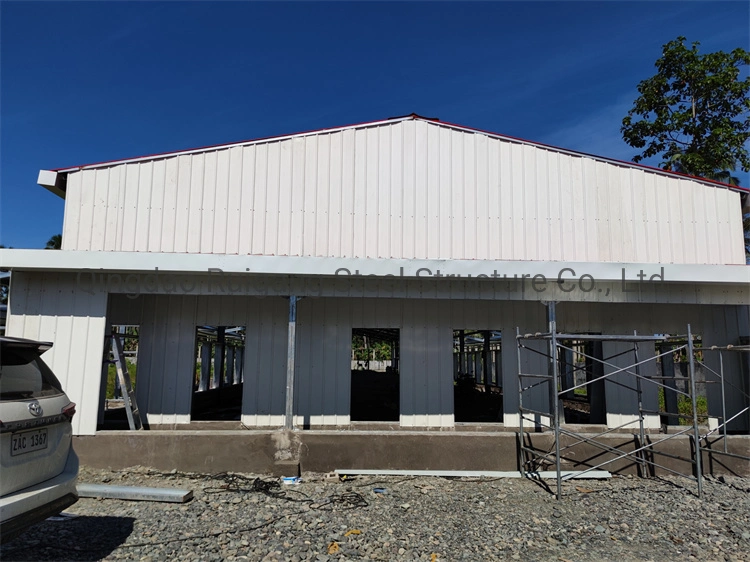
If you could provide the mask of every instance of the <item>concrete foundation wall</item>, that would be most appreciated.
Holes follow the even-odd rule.
[[[100,432],[95,436],[79,436],[74,439],[74,446],[84,465],[99,468],[122,469],[136,464],[160,469],[214,473],[225,471],[260,473],[276,473],[298,463],[302,471],[325,472],[340,469],[471,470],[518,471],[518,434],[509,432],[317,431],[148,431],[139,433],[117,432]],[[581,470],[614,458],[616,454],[582,443],[564,452],[564,470]],[[750,476],[750,462],[719,454],[703,453],[704,474]],[[651,435],[647,438],[655,444],[655,450],[686,459],[690,458],[690,441],[685,435],[666,440],[664,435]],[[634,436],[615,434],[600,439],[607,445],[625,453],[635,449]],[[685,474],[691,474],[691,464],[677,459],[654,454],[654,462]],[[728,450],[735,454],[750,456],[750,436],[733,436],[728,439]],[[629,458],[606,465],[601,469],[620,474],[637,474],[637,465]],[[527,445],[548,452],[553,444],[553,434],[527,434]],[[554,465],[540,465],[539,470],[554,469]],[[669,474],[668,470],[656,469],[655,475]],[[723,444],[719,442],[713,444],[717,450],[723,450]]]

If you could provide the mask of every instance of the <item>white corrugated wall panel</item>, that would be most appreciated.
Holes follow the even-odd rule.
[[[107,202],[109,187],[109,169],[99,169],[94,171],[94,186],[92,195],[94,200],[90,231],[86,233],[90,238],[91,250],[104,250],[104,240],[106,228]]]
[[[288,300],[277,296],[264,299],[246,299],[246,305],[242,308],[246,330],[246,340],[244,374],[242,419],[242,423],[248,426],[273,427],[283,426],[285,413],[285,389],[287,356]]]
[[[132,323],[141,325],[137,389],[140,408],[152,425],[189,422],[195,357],[195,329],[197,325],[244,325],[247,329],[242,423],[249,426],[282,426],[284,418],[288,300],[280,297],[169,295],[144,295],[132,300],[123,295],[112,296],[108,315],[106,294],[77,292],[74,274],[36,274],[15,272],[8,329],[9,335],[54,341],[55,345],[45,357],[62,381],[71,399],[80,406],[74,429],[77,434],[92,434],[96,427],[101,377],[102,342],[107,323]],[[523,333],[545,330],[545,307],[537,302],[433,299],[343,298],[322,297],[300,300],[298,316],[296,418],[299,424],[336,426],[349,424],[351,328],[359,327],[401,328],[401,425],[411,427],[450,427],[453,423],[452,329],[501,329],[506,348],[502,359],[506,424],[517,422],[515,327]],[[558,304],[558,323],[560,330],[611,333],[684,333],[686,324],[691,323],[695,333],[703,335],[705,345],[735,343],[747,329],[747,310],[736,306],[709,306],[591,303]],[[544,372],[544,359],[529,354],[523,367],[525,372]],[[478,298],[481,283],[463,281],[464,291],[453,296]],[[529,394],[526,405],[545,409],[544,391]],[[726,359],[736,379],[740,367]],[[715,394],[710,398],[713,409],[716,405]]]
[[[544,208],[543,221],[547,226],[547,230],[544,242],[544,247],[546,259],[550,259],[550,256],[563,256],[562,245],[563,236],[562,229],[562,211],[563,201],[561,197],[560,172],[559,167],[559,159],[557,154],[553,152],[546,152],[547,162],[545,177],[549,187],[548,188],[546,200],[546,207]]]
[[[430,306],[430,302],[410,300],[404,303],[403,324],[401,334],[400,393],[400,425],[407,427],[448,427],[454,425],[453,390],[452,329],[449,324],[450,310],[444,303],[441,307]]]
[[[562,261],[744,264],[739,194],[700,183],[500,139],[420,121],[401,122],[224,148],[69,173],[63,247],[71,249],[346,257],[549,260]]]
[[[81,248],[86,249],[92,249],[92,243],[91,239],[93,227],[93,215],[95,211],[95,182],[97,170],[84,170],[82,173],[80,190],[81,194],[81,205],[78,222],[75,228],[75,237],[78,245],[75,249]]]
[[[118,246],[119,228],[119,218],[122,214],[121,195],[123,191],[120,184],[120,176],[121,168],[112,168],[108,170],[108,190],[106,204],[104,211],[105,217],[105,224],[104,235],[102,239],[103,245],[103,250],[110,251],[116,251]]]
[[[96,430],[107,302],[107,293],[97,292],[91,294],[76,290],[75,277],[52,273],[38,274],[13,272],[11,297],[6,331],[6,335],[53,342],[53,348],[42,356],[57,376],[70,400],[77,404],[77,414],[73,420],[73,432],[77,435],[94,434]]]
[[[242,419],[246,425],[279,427],[284,422],[288,301],[280,297],[261,298],[233,296],[144,295],[139,297],[143,312],[139,319],[129,317],[128,321],[140,325],[138,364],[137,400],[143,416],[151,424],[182,424],[190,421],[196,351],[195,347],[196,329],[198,325],[246,326],[246,334]],[[113,323],[122,317],[122,312],[114,312],[112,319]],[[119,295],[115,300],[122,306],[124,297]]]
[[[463,225],[463,242],[460,255],[477,255],[477,224],[478,218],[477,197],[478,184],[475,141],[476,135],[465,133],[461,135],[463,143],[463,167],[464,175],[462,196],[464,200],[462,221]],[[434,234],[433,230],[428,230],[427,236],[431,238]]]
[[[205,155],[201,154],[190,156],[190,181],[187,187],[181,186],[189,191],[188,230],[186,238],[187,244],[187,252],[192,253],[199,253],[201,248],[202,230],[202,215],[203,195],[205,186],[204,179],[204,173]]]
[[[294,176],[298,177],[305,172],[301,164],[299,155],[304,153],[304,138],[296,138],[289,141],[280,141],[278,149],[278,187],[276,203],[276,208],[269,207],[269,222],[275,226],[269,234],[275,242],[272,246],[266,246],[266,253],[273,247],[272,255],[292,255],[291,250],[292,242],[291,237],[292,215],[296,213],[297,206],[302,204],[293,200],[293,188],[292,183]]]
[[[123,251],[135,251],[137,220],[139,213],[139,186],[138,167],[134,165],[120,165],[121,175],[124,175],[124,185],[121,186],[124,193],[124,205],[121,220],[122,225],[121,232],[121,236],[118,247]],[[66,214],[68,204],[66,196]],[[74,178],[80,174],[72,174]],[[65,241],[64,235],[62,240]]]
[[[452,329],[502,329],[509,347],[503,358],[503,375],[505,388],[515,389],[516,356],[514,338],[515,326],[519,324],[524,332],[544,330],[544,307],[538,303],[517,303],[437,300],[348,298],[303,299],[299,305],[296,369],[296,423],[300,425],[344,425],[349,424],[351,328],[399,328],[401,340],[400,387],[400,424],[405,427],[449,427],[453,425],[453,392]],[[532,393],[527,396],[527,405],[543,406],[544,393]],[[506,412],[516,412],[518,400],[511,391],[507,396]],[[525,358],[529,370],[542,368],[537,358]]]
[[[243,190],[242,188],[243,160],[243,151],[242,147],[232,147],[229,151],[229,159],[227,205],[227,212],[223,235],[225,240],[225,253],[230,254],[237,254],[239,251],[239,237],[241,218],[240,214]]]
[[[488,184],[487,193],[487,215],[488,219],[487,234],[488,241],[487,252],[487,256],[498,255],[502,252],[502,215],[503,211],[502,206],[500,178],[501,176],[500,161],[496,156],[498,149],[495,143],[487,142],[487,180]]]
[[[303,299],[298,305],[296,372],[295,409],[295,423],[301,426],[348,425],[351,385],[351,336],[353,311],[348,300],[324,299]]]
[[[489,177],[488,148],[489,138],[482,136],[472,135],[475,146],[475,176],[476,194],[475,203],[476,209],[474,222],[476,226],[475,236],[476,252],[477,259],[488,259],[490,255],[488,238],[490,230],[489,224],[490,220],[489,195],[490,188]]]
[[[327,254],[328,250],[329,231],[331,207],[330,196],[330,181],[329,177],[331,157],[330,153],[331,135],[309,138],[307,149],[306,158],[309,168],[306,174],[306,181],[305,190],[303,194],[304,204],[303,210],[304,214],[303,253],[311,255]]]
[[[500,236],[499,255],[503,255],[512,256],[514,249],[514,229],[513,225],[514,207],[514,199],[513,180],[511,170],[511,149],[512,145],[508,143],[490,143],[496,145],[493,151],[493,159],[497,159],[500,170],[499,185],[499,198]]]
[[[379,243],[378,228],[379,224],[378,207],[380,192],[379,161],[379,128],[370,128],[364,130],[365,157],[363,186],[364,190],[364,195],[361,201],[362,206],[357,208],[362,228],[360,234],[362,238],[363,257],[379,258]]]
[[[742,210],[739,202],[739,194],[730,192],[725,190],[721,195],[726,201],[729,218],[727,231],[731,234],[727,238],[730,251],[727,259],[731,259],[735,256],[739,256],[744,255],[744,237],[731,235],[742,231]]]
[[[428,126],[424,123],[417,122],[415,134],[415,152],[413,172],[414,192],[414,254],[428,257],[428,240],[429,234],[427,228],[428,199],[430,195],[430,187],[427,183],[427,138]],[[462,239],[458,238],[461,243],[454,252],[463,252]],[[461,223],[457,221],[457,228],[461,228]]]
[[[240,188],[241,192],[240,197],[239,225],[238,240],[238,254],[243,255],[252,254],[252,239],[255,214],[254,200],[255,194],[255,168],[256,150],[245,149],[242,153],[242,168]]]
[[[328,255],[341,255],[342,241],[341,235],[343,220],[342,208],[345,195],[350,192],[347,188],[344,192],[342,183],[343,169],[342,157],[343,143],[343,132],[330,135],[330,147],[328,169],[329,179],[328,184],[329,194],[328,205],[327,237],[323,245]]]
[[[148,226],[147,251],[152,252],[157,252],[161,251],[163,239],[165,239],[163,229],[172,227],[165,219],[164,207],[166,184],[165,186],[166,172],[166,165],[165,160],[158,160],[153,162],[150,171],[150,179],[147,174],[146,181],[150,180],[150,199],[148,221]]]
[[[227,253],[227,238],[229,198],[230,187],[229,182],[230,176],[230,153],[232,149],[224,149],[217,152],[216,171],[216,178],[214,192],[213,228],[212,241],[210,253]],[[231,192],[237,192],[240,188],[239,184],[231,186]]]
[[[288,203],[288,187],[283,184],[281,176],[289,170],[282,170],[282,151],[287,154],[290,150],[286,144],[283,150],[281,142],[269,144],[267,159],[268,164],[267,171],[267,182],[265,186],[267,199],[265,210],[265,231],[263,237],[263,245],[260,254],[284,255],[284,244],[289,242],[279,238],[279,226],[281,219],[281,206]],[[272,247],[276,251],[269,251]],[[282,192],[286,187],[286,192]],[[286,201],[283,197],[287,197]]]
[[[159,247],[164,251],[174,251],[175,247],[175,237],[186,234],[176,232],[177,226],[177,209],[178,187],[178,169],[179,157],[174,158],[170,158],[165,161],[164,174],[164,190],[162,216],[162,239]]]
[[[62,249],[66,250],[71,249],[87,249],[86,247],[79,244],[77,237],[78,226],[80,218],[80,214],[84,208],[81,199],[82,194],[81,189],[82,173],[69,174],[65,200],[62,236]],[[122,250],[128,250],[124,246]]]
[[[214,225],[216,218],[216,189],[217,167],[217,152],[209,152],[203,155],[204,159],[203,163],[204,167],[202,197],[200,232],[200,253],[213,253],[214,246],[213,243]]]
[[[523,146],[512,144],[509,146],[510,152],[508,162],[511,174],[511,179],[510,188],[512,195],[512,213],[509,220],[511,225],[512,239],[512,246],[511,253],[512,259],[518,259],[514,256],[522,256],[527,255],[525,245],[526,239],[524,217],[525,211],[524,206],[525,190],[517,188],[524,185],[523,152]],[[460,193],[455,195],[460,198]]]

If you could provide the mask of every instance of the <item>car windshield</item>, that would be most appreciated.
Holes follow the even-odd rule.
[[[0,400],[13,400],[46,397],[62,394],[61,385],[50,369],[41,359],[37,350],[33,349],[10,349],[3,346],[0,356]]]

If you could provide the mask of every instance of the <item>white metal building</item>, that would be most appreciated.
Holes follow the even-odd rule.
[[[149,427],[175,427],[190,423],[196,368],[196,327],[237,325],[246,328],[240,422],[252,428],[284,427],[288,380],[293,381],[294,426],[352,428],[352,332],[364,328],[399,330],[398,427],[455,429],[454,330],[500,331],[507,346],[499,357],[504,414],[496,421],[510,427],[518,424],[515,333],[545,331],[548,301],[557,301],[557,325],[572,333],[683,333],[688,323],[706,345],[737,344],[749,335],[750,268],[745,265],[741,207],[747,190],[632,164],[555,148],[410,115],[403,118],[227,145],[40,172],[39,183],[66,199],[62,251],[1,250],[2,266],[13,269],[7,334],[55,342],[46,358],[79,408],[74,427],[77,435],[94,435],[102,417],[104,340],[112,325],[139,325],[137,401]],[[606,391],[607,423],[613,426],[630,414],[613,388]],[[741,385],[748,371],[739,358],[727,368]],[[295,332],[290,333],[290,296],[298,298]],[[604,353],[616,351],[617,343],[605,343]],[[736,428],[748,430],[746,418]]]

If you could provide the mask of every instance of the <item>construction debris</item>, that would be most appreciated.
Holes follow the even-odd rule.
[[[123,486],[115,486],[95,484],[81,483],[77,485],[77,491],[80,498],[95,498],[161,502],[178,503],[185,503],[193,498],[193,492],[189,490],[166,488],[158,488]]]

